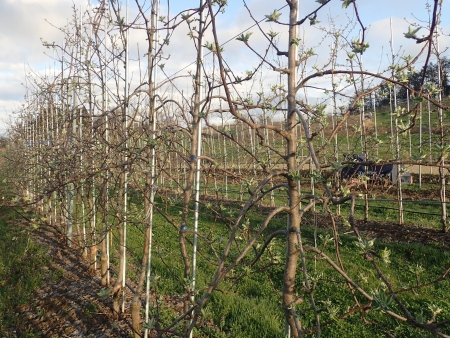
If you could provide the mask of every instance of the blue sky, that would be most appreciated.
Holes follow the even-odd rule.
[[[72,6],[87,6],[88,0],[0,0],[0,42],[2,46],[0,50],[0,133],[3,133],[12,111],[17,110],[23,101],[25,73],[46,71],[49,75],[54,62],[43,53],[53,53],[42,47],[40,39],[59,42],[62,38],[60,32],[55,28],[64,25],[71,16]],[[393,29],[395,49],[406,55],[418,49],[412,41],[404,39],[403,35],[408,29],[409,22],[419,22],[428,20],[426,8],[427,0],[357,0],[361,18],[368,29],[367,40],[370,44],[370,48],[363,58],[365,66],[375,70],[382,66],[379,59],[388,64],[390,34],[389,27],[389,18],[393,18]],[[226,41],[249,27],[253,24],[241,0],[228,0],[228,6],[224,14],[217,19],[220,41]],[[195,60],[194,52],[186,38],[185,28],[175,35],[166,52],[173,58],[166,64],[175,65],[166,69],[167,73],[173,72]],[[326,27],[332,19],[336,27],[342,27],[354,13],[349,9],[342,9],[342,0],[332,0],[328,6],[320,12],[318,19],[321,25]],[[258,59],[244,51],[242,43],[233,40],[225,46],[225,56],[228,62],[241,71],[251,67]],[[301,34],[307,46],[313,47],[319,55],[312,61],[320,64],[322,56],[329,52],[326,43],[322,43],[318,40],[319,28],[306,25]],[[247,4],[256,19],[260,19],[286,4],[284,0],[247,0]],[[199,1],[185,0],[170,1],[171,14],[190,7],[194,8],[198,6]],[[443,0],[443,12],[441,26],[445,34],[450,34],[450,0]],[[311,11],[318,5],[314,0],[302,0],[300,6],[300,18]],[[253,35],[249,42],[259,50],[265,50],[264,40],[258,36],[256,28],[252,28]],[[449,38],[444,36],[440,41],[442,51],[450,45]],[[349,37],[358,36],[359,28],[355,27]],[[270,29],[283,32],[276,24],[271,24]],[[133,15],[134,0],[130,0],[130,15]],[[137,35],[130,39],[137,42],[142,38]],[[288,20],[285,10],[280,20]],[[161,1],[161,6],[166,8],[166,2]],[[183,53],[179,53],[182,45]]]

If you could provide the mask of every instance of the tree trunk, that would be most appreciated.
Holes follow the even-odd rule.
[[[286,319],[289,326],[294,337],[298,337],[299,333],[296,327],[296,321],[291,309],[296,301],[296,273],[298,268],[299,250],[298,234],[300,233],[300,214],[298,206],[300,201],[297,181],[289,175],[288,179],[289,217],[286,242],[287,247],[285,267],[283,281],[283,292],[282,301]],[[295,137],[295,129],[297,122],[295,93],[296,80],[296,62],[297,48],[296,44],[292,43],[297,37],[297,18],[298,0],[293,0],[290,4],[290,16],[289,39],[290,43],[288,53],[288,91],[287,95],[288,109],[286,124],[287,137],[286,150],[287,168],[289,172],[297,170],[296,157],[297,149],[297,141]]]

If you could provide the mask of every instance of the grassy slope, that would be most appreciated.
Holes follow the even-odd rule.
[[[16,220],[17,216],[13,210],[4,207],[0,207],[0,311],[0,337],[15,337],[14,330],[20,320],[20,313],[17,307],[30,301],[34,289],[43,283],[44,272],[43,268],[48,262],[47,250],[32,241],[29,231],[22,226],[17,225]]]
[[[44,267],[48,266],[49,260],[47,253],[48,249],[41,246],[33,242],[31,234],[32,228],[21,223],[22,219],[14,209],[6,206],[0,205],[0,337],[16,337],[15,329],[16,329],[20,320],[20,306],[30,301],[34,290],[43,283],[44,277]],[[12,194],[6,182],[4,172],[3,160],[0,158],[0,195],[3,199],[7,200],[12,198]],[[34,333],[30,333],[31,338]],[[0,153],[4,150],[0,149]]]
[[[249,270],[244,266],[238,266],[231,277],[220,286],[203,312],[204,319],[213,325],[197,329],[198,337],[224,337],[229,336],[250,337],[283,337],[284,323],[281,300],[277,292],[281,291],[283,274],[284,242],[276,239],[271,251],[272,258],[267,254],[262,257],[262,262]],[[318,306],[326,311],[321,313],[322,323],[331,320],[331,324],[323,328],[323,337],[385,337],[385,330],[397,337],[430,337],[434,336],[395,320],[381,311],[371,310],[363,315],[367,323],[362,320],[360,314],[356,313],[343,320],[333,320],[354,306],[353,297],[342,278],[323,261],[314,259],[312,255],[308,261],[309,275],[317,280],[317,287],[314,293]],[[439,277],[450,265],[450,249],[441,247],[402,243],[385,243],[379,239],[375,243],[375,251],[389,250],[392,263],[386,264],[378,260],[383,272],[390,280],[395,290],[416,286],[416,270],[420,282],[429,282]],[[178,231],[157,214],[155,220],[152,271],[158,281],[151,286],[161,295],[183,295],[182,263],[178,247]],[[342,234],[340,238],[340,251],[346,272],[369,293],[383,292],[383,285],[372,266],[366,261],[356,246],[356,237]],[[450,302],[446,296],[450,291],[450,281],[446,280],[436,285],[418,290],[405,292],[399,295],[413,315],[429,320],[431,316],[430,304],[442,309],[436,320],[450,318]],[[212,217],[205,208],[201,213],[200,230],[216,250],[223,247],[228,231],[224,224]],[[206,260],[214,256],[208,243],[199,238],[199,247],[197,284],[198,290],[206,286],[216,267]],[[315,235],[320,248],[326,237],[331,235],[330,230],[316,229],[310,226],[303,226],[302,236],[306,244],[313,245]],[[128,241],[134,262],[139,261],[142,232],[130,225]],[[156,312],[163,324],[167,324],[177,316],[172,306],[161,301]],[[263,216],[259,211],[250,215],[249,232],[241,231],[241,237],[245,238],[261,223]],[[307,300],[300,308],[308,310],[302,318],[305,327],[314,327],[314,321]],[[281,218],[272,222],[264,236],[275,230],[285,228],[286,220]],[[328,242],[325,251],[336,262],[333,242]],[[224,206],[221,213],[228,216],[235,211],[233,206]],[[179,206],[169,206],[168,214],[179,215]],[[298,294],[308,300],[308,295],[299,287]],[[297,282],[302,286],[302,275],[299,269]],[[367,303],[361,296],[357,297],[362,304]],[[390,303],[391,308],[398,311],[397,305]],[[158,205],[163,208],[163,201],[157,200]],[[237,255],[236,245],[231,255]],[[450,334],[450,325],[444,331]],[[268,268],[269,262],[276,262]],[[237,279],[243,273],[245,278]],[[240,246],[244,240],[238,240]]]

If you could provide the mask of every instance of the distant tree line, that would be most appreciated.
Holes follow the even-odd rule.
[[[441,73],[440,75],[441,83],[439,83],[439,78],[438,74],[439,70],[439,63],[430,63],[424,71],[424,67],[419,71],[414,71],[409,73],[408,81],[408,85],[414,90],[418,91],[423,83],[425,84],[430,83],[434,84],[436,88],[440,88],[444,96],[450,94],[450,85],[449,81],[450,71],[450,61],[448,57],[443,57],[440,61],[440,68]],[[402,99],[407,99],[407,90],[403,87],[399,87],[397,91],[397,98]]]
[[[447,57],[443,57],[440,61],[440,67],[441,75],[440,77],[441,83],[439,83],[439,78],[438,74],[439,70],[439,63],[430,63],[426,67],[423,67],[419,70],[413,70],[408,72],[406,82],[409,87],[418,92],[423,83],[424,85],[424,92],[427,92],[426,84],[432,84],[436,88],[440,88],[442,95],[446,96],[450,95],[450,59]],[[382,106],[389,105],[390,99],[390,90],[387,84],[381,87],[373,93],[368,96],[364,99],[365,110],[373,110],[374,103],[377,108]],[[395,86],[395,94],[398,102],[405,102],[408,96],[407,89],[402,86]],[[355,109],[353,113],[359,113],[359,109]]]

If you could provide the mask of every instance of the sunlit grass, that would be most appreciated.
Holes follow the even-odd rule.
[[[261,261],[249,269],[246,264],[254,255],[253,251],[221,284],[202,313],[203,322],[209,322],[214,326],[203,326],[195,331],[200,337],[224,337],[228,336],[251,337],[281,337],[284,333],[284,319],[280,295],[284,268],[285,242],[280,238],[275,240],[270,252],[263,255]],[[337,319],[354,306],[354,296],[342,277],[323,260],[308,254],[307,262],[308,274],[316,284],[314,295],[317,306],[321,309],[321,321],[328,324],[321,329],[324,337],[385,337],[385,330],[399,337],[433,337],[422,330],[412,328],[393,319],[382,311],[372,310],[361,314],[357,311],[344,319]],[[424,283],[437,279],[450,264],[450,251],[439,246],[401,243],[386,243],[378,238],[373,249],[377,252],[390,251],[390,264],[377,260],[381,270],[396,291],[416,286],[417,281]],[[183,269],[178,239],[179,232],[162,217],[156,214],[154,224],[152,273],[154,277],[151,286],[159,295],[183,296]],[[196,295],[200,296],[214,274],[217,262],[230,231],[224,221],[212,215],[206,206],[202,206],[199,223],[200,232],[209,242],[200,239],[198,249],[200,253],[197,264],[197,284]],[[373,268],[355,244],[355,236],[340,234],[339,249],[346,273],[370,294],[386,292],[386,288]],[[450,317],[450,303],[445,295],[450,291],[450,282],[446,280],[435,285],[402,293],[398,296],[414,315],[429,321],[433,305],[441,310],[436,320]],[[305,245],[316,245],[337,263],[334,242],[330,241],[325,245],[326,238],[333,238],[330,230],[314,227],[314,223],[305,218],[302,228],[302,236]],[[312,328],[316,325],[310,306],[309,295],[302,286],[305,280],[300,267],[297,272],[297,294],[305,300],[297,308],[303,312],[301,319],[305,328]],[[264,218],[264,213],[256,209],[249,214],[249,226],[252,231],[259,226]],[[286,217],[282,216],[272,221],[264,235],[265,239],[274,230],[286,228]],[[129,227],[129,247],[138,247],[134,240],[141,242],[141,229]],[[177,313],[162,306],[161,310],[166,324],[177,317]],[[242,229],[238,236],[244,238],[233,245],[230,257],[235,257],[239,246],[245,243],[246,233]],[[236,212],[235,205],[231,204],[221,208],[221,213],[228,216]],[[169,214],[179,217],[180,204],[167,205]],[[357,293],[357,298],[362,305],[369,302]],[[399,306],[391,302],[392,311],[400,312]],[[163,207],[164,201],[157,199],[157,206]],[[192,233],[187,237],[192,244]],[[450,333],[448,326],[443,332]],[[188,249],[191,253],[192,247],[189,243]],[[133,259],[139,261],[140,256]]]
[[[16,337],[12,332],[17,326],[21,319],[18,307],[30,301],[34,290],[43,283],[44,273],[43,267],[48,263],[47,249],[34,243],[27,229],[10,223],[18,216],[10,209],[1,206],[0,211],[0,313],[0,335],[3,337]]]

